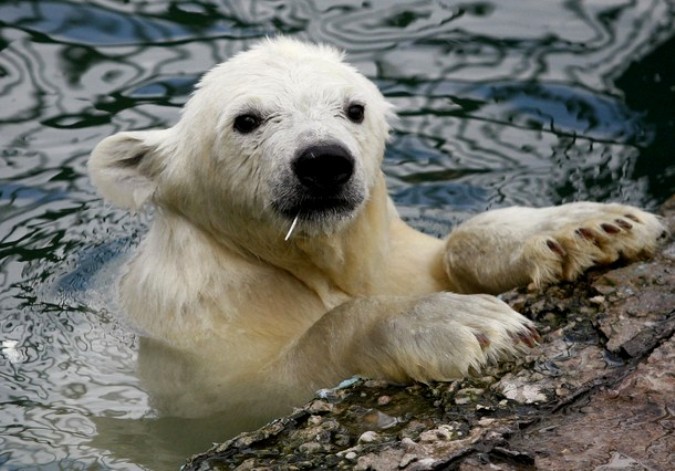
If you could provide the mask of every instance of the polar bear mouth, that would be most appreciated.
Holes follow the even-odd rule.
[[[344,192],[347,194],[341,195],[323,196],[309,195],[301,191],[292,196],[274,200],[273,205],[274,209],[285,218],[292,221],[297,217],[300,221],[321,222],[332,219],[346,217],[352,214],[360,205],[363,201],[364,197],[360,192],[352,191]]]

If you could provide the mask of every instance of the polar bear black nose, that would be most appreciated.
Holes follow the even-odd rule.
[[[351,177],[354,171],[354,159],[350,152],[342,146],[334,144],[323,144],[309,147],[301,151],[292,164],[293,170],[299,181],[307,188],[314,191],[334,191],[340,189]]]

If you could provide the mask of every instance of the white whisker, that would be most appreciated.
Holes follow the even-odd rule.
[[[299,219],[300,213],[298,213],[294,219],[287,234],[286,235],[284,240],[287,241],[289,240],[296,226]]]

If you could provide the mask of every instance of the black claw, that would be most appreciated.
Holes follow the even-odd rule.
[[[566,257],[566,252],[564,248],[557,242],[553,240],[547,240],[547,244],[548,248],[562,257]]]
[[[517,342],[521,342],[531,348],[535,347],[539,343],[540,339],[539,333],[532,327],[527,327],[527,332],[520,332],[511,334],[512,339]]]
[[[518,336],[519,340],[532,349],[537,343],[535,340],[530,334],[520,333]]]
[[[593,231],[587,228],[581,227],[583,228],[578,228],[575,232],[580,236],[586,239],[590,240],[594,240],[595,238]]]
[[[611,224],[607,223],[603,223],[602,225],[601,223],[601,227],[606,233],[611,234],[615,234],[620,232],[619,228]]]
[[[575,231],[578,235],[587,240],[593,242],[596,246],[600,247],[601,242],[598,234],[591,229],[586,228],[582,227]]]
[[[615,219],[615,223],[625,230],[629,230],[632,229],[633,225],[630,223],[622,219]]]
[[[485,335],[481,333],[476,333],[474,334],[482,350],[486,350],[490,345],[491,343],[488,337]]]

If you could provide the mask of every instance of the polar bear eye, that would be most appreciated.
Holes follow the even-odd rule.
[[[352,104],[347,107],[346,114],[348,119],[357,124],[363,123],[364,117],[365,107],[360,104]]]
[[[253,114],[242,114],[235,118],[233,127],[237,131],[242,134],[247,134],[253,131],[261,125],[262,121],[261,117]]]

